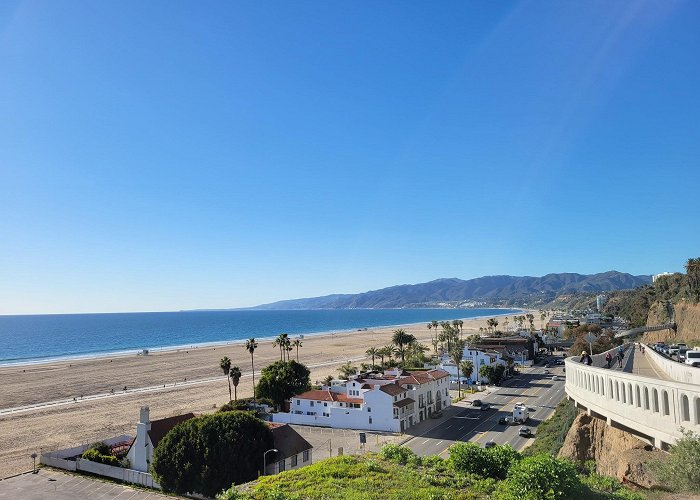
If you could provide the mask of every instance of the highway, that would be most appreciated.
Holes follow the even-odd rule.
[[[434,455],[448,457],[448,447],[455,442],[470,441],[482,444],[491,441],[500,444],[509,444],[520,451],[532,438],[520,437],[518,432],[521,427],[528,427],[535,435],[537,425],[548,418],[565,395],[565,379],[562,365],[549,369],[550,374],[544,374],[545,366],[538,366],[527,370],[506,382],[487,396],[481,397],[477,394],[470,395],[470,399],[480,398],[483,402],[492,405],[491,409],[483,411],[476,407],[459,404],[445,411],[443,417],[432,427],[424,431],[426,425],[421,425],[420,434],[408,440],[405,445],[421,456]],[[500,417],[512,416],[512,410],[515,402],[522,402],[532,409],[528,423],[521,425],[505,425],[497,423]],[[558,375],[559,381],[552,380],[552,375]]]

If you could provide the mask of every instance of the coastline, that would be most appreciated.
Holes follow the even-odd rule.
[[[127,357],[140,355],[144,349],[149,352],[148,357],[163,353],[176,352],[183,350],[241,345],[245,343],[247,339],[234,339],[232,340],[204,342],[166,346],[132,348],[120,350],[44,357],[35,359],[27,359],[0,361],[0,369],[8,367],[20,367],[37,366],[65,362],[76,362],[87,360]],[[347,329],[316,331],[291,334],[290,339],[301,337],[305,338],[340,335],[347,335],[371,329],[386,329],[409,328],[424,324],[426,322],[407,323]],[[475,316],[467,318],[456,318],[465,322],[473,320],[481,320],[485,318],[508,316],[515,314],[523,314],[527,310],[496,307],[489,307],[490,310],[500,310],[509,311],[504,313]],[[255,337],[258,342],[274,341],[275,336]]]
[[[31,469],[30,453],[39,453],[41,449],[61,448],[97,441],[121,434],[134,434],[140,406],[149,406],[153,420],[190,412],[211,413],[229,400],[227,379],[218,365],[222,356],[229,356],[233,366],[239,366],[243,374],[237,392],[239,398],[252,396],[251,357],[240,343],[228,345],[159,352],[146,356],[105,357],[16,366],[0,367],[0,405],[0,427],[0,478]],[[310,367],[312,384],[329,375],[338,375],[337,369],[348,360],[357,365],[370,359],[364,352],[371,346],[380,347],[390,343],[393,330],[403,328],[427,346],[435,332],[427,329],[426,323],[412,324],[305,336],[298,360]],[[261,369],[279,359],[279,349],[272,346],[271,339],[259,339],[259,345],[254,354],[255,380]],[[463,320],[464,336],[477,332],[480,327],[485,327],[488,316]],[[289,353],[292,360],[298,358],[295,350]],[[6,411],[20,406],[23,410]]]

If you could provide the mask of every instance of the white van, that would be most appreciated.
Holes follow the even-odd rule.
[[[700,367],[700,350],[688,350],[685,355],[685,364],[690,365],[696,367]]]

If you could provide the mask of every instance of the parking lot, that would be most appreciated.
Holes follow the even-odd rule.
[[[66,473],[52,469],[40,468],[37,474],[27,473],[0,481],[0,500],[55,500],[101,499],[136,500],[165,500],[175,498],[157,493],[133,488],[123,485],[101,480],[96,478]]]

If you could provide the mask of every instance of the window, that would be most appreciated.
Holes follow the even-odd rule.
[[[297,455],[293,455],[291,458],[291,467],[296,467],[298,463],[298,457]]]
[[[371,407],[367,407],[367,411],[370,412],[371,412]]]
[[[397,399],[397,396],[394,396],[394,400],[396,403]]]
[[[297,399],[296,401],[296,405],[300,405],[300,400]]]
[[[303,462],[308,462],[309,460],[309,452],[310,451],[306,450],[304,451],[303,452]]]
[[[327,402],[324,402],[324,406],[327,407],[328,406]]]
[[[279,466],[278,471],[281,472],[285,471],[285,460],[280,460],[282,461],[278,462]]]
[[[315,406],[314,405],[314,401],[311,401],[310,404],[311,407]]]
[[[372,417],[369,417],[369,424],[372,424]]]

